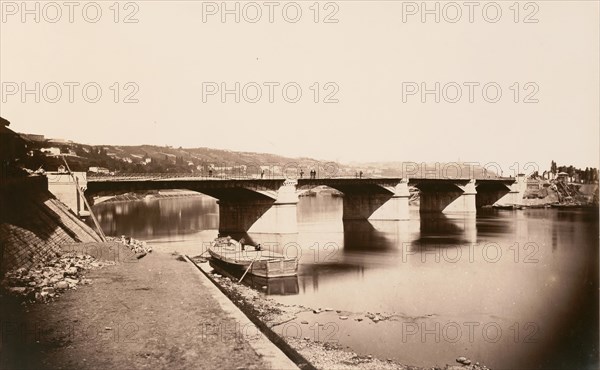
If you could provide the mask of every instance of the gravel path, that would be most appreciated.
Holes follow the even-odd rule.
[[[268,367],[242,336],[237,335],[236,320],[223,311],[216,300],[202,286],[194,267],[179,256],[158,252],[154,252],[139,260],[91,271],[85,275],[92,280],[92,284],[67,291],[55,301],[47,304],[36,303],[21,307],[6,298],[0,301],[0,317],[2,328],[2,339],[0,343],[0,369],[27,368],[128,369],[132,368],[261,369]]]

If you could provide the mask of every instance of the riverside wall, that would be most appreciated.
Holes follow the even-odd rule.
[[[84,242],[97,242],[101,241],[97,233],[83,222],[64,204],[48,191],[48,182],[45,176],[36,175],[31,176],[3,178],[0,184],[0,277],[8,270],[19,268],[30,268],[59,253],[62,245]]]

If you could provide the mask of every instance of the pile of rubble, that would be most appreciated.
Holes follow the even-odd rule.
[[[91,256],[70,252],[61,255],[57,255],[44,263],[41,263],[29,269],[21,268],[7,272],[0,284],[0,290],[2,294],[6,294],[20,298],[25,302],[48,302],[59,296],[61,292],[70,289],[76,289],[76,285],[84,285],[93,283],[90,279],[84,278],[83,273],[87,270],[96,269],[115,264],[115,262],[109,261],[99,261]]]
[[[141,254],[145,255],[147,253],[152,253],[152,248],[148,246],[146,242],[137,240],[133,238],[122,235],[121,237],[112,237],[106,236],[106,240],[110,242],[117,242],[129,247],[133,252],[137,254]]]

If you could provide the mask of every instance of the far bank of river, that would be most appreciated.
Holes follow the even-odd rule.
[[[98,198],[95,202],[95,204],[121,202],[143,200],[150,200],[174,198],[191,197],[202,197],[203,195],[197,192],[186,190],[163,190],[159,191],[137,192],[126,193],[120,195],[112,196],[105,196]]]

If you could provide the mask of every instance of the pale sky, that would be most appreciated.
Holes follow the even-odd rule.
[[[281,12],[288,2],[275,2],[272,24],[269,20],[269,8],[257,1],[263,16],[255,23],[249,23],[257,14],[253,5],[240,1],[240,23],[230,14],[222,24],[220,2],[180,1],[137,1],[115,14],[114,1],[96,1],[103,13],[95,24],[95,5],[86,7],[88,20],[82,15],[83,1],[74,8],[72,24],[69,20],[69,9],[61,5],[62,17],[52,24],[57,10],[40,1],[39,24],[29,14],[23,23],[21,2],[2,1],[0,44],[1,115],[12,122],[11,129],[92,144],[138,145],[143,144],[220,148],[345,161],[450,161],[497,162],[502,164],[534,162],[547,169],[551,160],[582,167],[599,165],[600,82],[599,69],[599,10],[598,1],[555,1],[521,2],[517,15],[512,1],[496,1],[502,12],[498,22],[492,23],[496,8],[487,7],[488,22],[481,12],[486,2],[476,3],[471,24],[467,7],[461,6],[462,16],[456,23],[449,23],[458,13],[440,1],[440,23],[435,22],[432,14],[422,22],[420,12],[404,1],[343,1],[320,3],[317,21],[313,1],[298,1],[286,7],[288,20],[294,20],[296,5],[303,11],[297,24],[286,20]],[[222,103],[220,93],[202,96],[207,82],[233,89],[240,82],[240,103],[230,93]],[[440,104],[431,93],[423,104],[420,93],[402,96],[410,86],[433,88],[440,82]],[[102,88],[102,95],[96,104],[83,100],[82,86],[92,81]],[[291,82],[303,90],[297,103],[285,102],[281,86]],[[500,86],[503,94],[495,104],[483,100],[482,85]],[[40,102],[36,104],[34,94],[21,95],[22,86],[34,90],[36,81],[40,83]],[[137,85],[136,103],[122,103],[135,86],[124,87],[128,81]],[[336,89],[337,103],[322,103],[326,96]],[[455,103],[447,102],[456,96],[456,86],[461,87],[462,97]],[[69,82],[76,82],[72,104],[69,100]],[[246,102],[255,98],[257,85],[263,94],[257,103]],[[469,102],[469,82],[474,83],[474,102]],[[124,17],[131,12],[136,23],[124,23]],[[55,104],[56,84],[61,87],[62,95]],[[274,89],[273,102],[269,102],[269,81]],[[538,103],[523,103],[529,93]],[[329,13],[337,23],[323,23]],[[485,98],[493,99],[496,93],[491,88]],[[528,15],[538,23],[523,23]],[[287,99],[294,99],[294,89],[289,89]],[[114,90],[121,91],[115,104]],[[95,98],[93,88],[86,97]],[[314,90],[320,91],[316,104]]]

